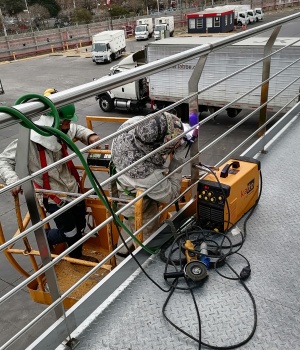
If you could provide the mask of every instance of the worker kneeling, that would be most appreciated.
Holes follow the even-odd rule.
[[[80,203],[54,218],[57,228],[47,229],[46,232],[48,242],[50,246],[65,242],[70,246],[82,238],[82,234],[86,224],[85,215],[86,213],[84,200]],[[28,167],[30,174],[35,172],[67,156],[67,146],[63,140],[54,135],[49,137],[43,136],[32,130],[31,129],[28,162]],[[42,175],[36,177],[34,181],[35,187],[38,188],[62,192],[76,192],[80,191],[80,181],[79,176],[72,161],[58,165]],[[73,124],[79,119],[75,113],[75,106],[72,104],[61,107],[58,111],[60,119],[60,124],[59,129],[66,134],[72,139],[76,138],[86,145],[91,144],[99,140],[99,136],[89,129],[79,125]],[[12,141],[0,155],[0,178],[8,185],[20,180],[15,171],[17,147],[17,140]],[[53,195],[44,195],[43,200],[43,205],[47,212],[51,214],[55,212],[68,203]],[[55,121],[51,111],[48,115],[43,115],[34,123],[41,126],[52,126]],[[80,259],[97,262],[95,258],[82,255],[82,244],[69,253],[70,257]],[[22,192],[21,187],[16,187],[11,191],[14,196]],[[47,89],[44,94],[46,96],[57,91],[54,89]]]
[[[116,182],[118,193],[120,199],[132,200],[136,195],[137,190],[145,191],[155,185],[158,185],[151,189],[143,199],[143,225],[158,213],[158,207],[160,203],[170,203],[180,194],[182,175],[180,169],[166,179],[165,175],[172,172],[185,162],[184,161],[186,151],[185,144],[182,139],[177,139],[158,152],[141,162],[123,174],[119,176]],[[112,147],[112,161],[116,172],[119,172],[126,168],[182,133],[183,131],[183,125],[180,119],[174,115],[165,112],[138,125],[127,132],[121,134],[113,140]],[[135,231],[134,207],[132,206],[121,213],[124,217],[124,223],[133,233]],[[159,226],[157,218],[143,230],[144,239],[148,238]],[[134,124],[144,119],[144,116],[137,116],[123,123],[119,130]],[[122,247],[117,255],[124,257],[128,255],[127,247]],[[166,160],[170,154],[173,154],[170,164],[166,167]],[[124,229],[121,232],[123,238],[127,240],[128,236]],[[118,244],[123,243],[120,238]],[[133,248],[132,242],[129,248]]]

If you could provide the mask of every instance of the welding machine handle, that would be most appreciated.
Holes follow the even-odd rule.
[[[234,161],[230,164],[226,164],[226,165],[222,170],[219,177],[224,178],[228,177],[228,173],[230,168],[231,167],[235,169],[240,167],[240,163],[238,161]]]

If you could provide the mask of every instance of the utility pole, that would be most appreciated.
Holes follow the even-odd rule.
[[[3,28],[5,38],[6,36],[7,38],[7,33],[4,21],[4,19],[1,8],[0,9],[0,16]]]
[[[106,0],[106,5],[110,7],[108,8],[109,16],[109,24],[110,30],[113,30],[113,24],[111,11],[110,0]]]
[[[75,12],[76,8],[76,4],[75,0],[73,0],[74,14],[76,17],[76,24],[77,28],[78,26],[77,14]]]
[[[110,18],[110,27],[112,31],[113,29],[113,23],[112,19],[111,8],[109,8]]]
[[[29,21],[32,34],[33,34],[33,30],[31,18],[31,14],[30,14],[27,2],[27,0],[25,0],[25,4],[26,8],[25,12],[27,12],[29,17]]]

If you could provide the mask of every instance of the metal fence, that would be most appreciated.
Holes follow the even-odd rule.
[[[86,264],[90,268],[67,291],[61,292],[57,282],[57,272],[54,268],[65,258],[68,264],[67,255],[80,244],[87,241],[113,222],[113,217],[109,215],[88,232],[80,241],[56,255],[51,255],[46,238],[44,228],[55,217],[83,200],[93,199],[99,188],[92,187],[55,213],[45,217],[41,216],[32,182],[35,177],[44,173],[68,160],[78,158],[75,153],[32,174],[28,174],[26,168],[28,156],[30,130],[24,127],[19,130],[17,169],[21,180],[0,189],[0,198],[5,198],[9,191],[19,185],[23,187],[26,200],[25,207],[29,213],[26,219],[17,217],[22,222],[16,225],[16,235],[11,227],[7,227],[2,216],[3,236],[0,252],[6,255],[12,264],[16,264],[15,258],[11,255],[14,245],[22,246],[25,242],[21,258],[16,261],[23,268],[24,258],[29,255],[30,259],[37,259],[33,264],[32,271],[17,285],[0,298],[0,304],[5,305],[15,295],[22,293],[22,289],[37,283],[37,288],[51,296],[43,302],[50,304],[40,313],[27,319],[27,325],[7,340],[5,344],[1,344],[1,349],[14,348],[14,342],[21,342],[23,335],[29,332],[36,325],[43,322],[43,318],[54,311],[57,319],[49,329],[37,340],[33,343],[31,348],[40,349],[49,347],[53,349],[66,339],[70,341],[68,346],[72,347],[71,332],[117,287],[115,277],[120,267],[112,263],[115,255],[123,245],[113,249],[97,264]],[[254,146],[246,153],[252,156],[263,149],[265,143],[297,113],[299,94],[299,88],[282,109],[290,107],[290,111],[285,118],[281,118],[271,132],[265,133],[266,128],[280,115],[281,109],[267,120],[266,115],[267,104],[276,95],[281,93],[292,84],[299,84],[299,69],[295,71],[294,79],[277,91],[274,96],[268,96],[265,92],[269,81],[277,77],[268,76],[270,63],[277,52],[271,50],[280,26],[300,18],[300,14],[295,14],[271,23],[239,33],[210,44],[206,44],[137,68],[66,90],[50,96],[51,101],[58,107],[90,97],[113,88],[162,71],[189,60],[199,59],[189,82],[189,95],[165,108],[145,117],[141,123],[163,112],[175,108],[183,103],[189,103],[190,114],[194,112],[198,99],[198,94],[231,77],[226,77],[200,90],[198,84],[207,56],[220,49],[269,30],[273,29],[266,47],[264,57],[253,65],[262,62],[262,80],[258,78],[257,87],[261,87],[262,102],[258,108],[250,113],[217,138],[201,148],[200,143],[194,142],[191,148],[190,157],[181,167],[188,166],[190,181],[181,196],[162,210],[167,211],[185,194],[190,193],[190,200],[185,203],[185,207],[194,206],[196,189],[199,178],[199,169],[192,164],[197,165],[202,153],[223,142],[225,138],[256,113],[260,113],[260,122],[258,128],[232,149],[221,159],[215,159],[214,163],[218,165],[233,155],[240,154],[243,147],[251,141]],[[68,310],[64,303],[77,288],[108,263],[114,267],[97,285]],[[31,120],[47,110],[44,104],[38,101],[29,101],[13,107]],[[0,129],[6,128],[22,121],[9,113],[2,113],[0,115]],[[232,101],[191,127],[189,131],[206,123],[228,108],[234,102]],[[111,182],[130,168],[126,168],[121,172],[104,180],[100,184],[102,188],[107,188]],[[97,144],[102,147],[128,128],[101,139]],[[126,205],[131,206],[147,195],[146,190]],[[84,154],[95,146],[95,144],[81,148],[80,153]],[[36,248],[32,253],[25,249],[28,241]],[[145,225],[141,225],[134,233],[138,238]],[[299,62],[295,61],[277,74],[283,73],[293,65]],[[243,67],[238,72],[246,72],[249,67]],[[146,254],[139,259],[141,263],[147,258]],[[27,221],[32,223],[26,227],[23,222]],[[173,216],[172,220],[178,218],[179,212]],[[115,213],[120,216],[124,208]],[[279,50],[288,49],[289,45]],[[252,94],[253,88],[247,93]],[[256,139],[259,132],[260,138]],[[159,212],[157,217],[163,214]],[[129,238],[127,243],[133,239]],[[123,280],[128,276],[124,275]]]

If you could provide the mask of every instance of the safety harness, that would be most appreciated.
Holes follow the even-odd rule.
[[[136,197],[136,193],[131,192],[128,188],[123,186],[118,179],[117,177],[112,183],[111,181],[112,192],[115,197],[118,197],[118,192],[116,184],[117,184],[121,187],[125,194],[130,196],[132,197]],[[109,166],[109,171],[110,177],[111,177],[117,173],[116,168],[113,162],[111,160]]]
[[[72,160],[68,160],[67,163],[68,168],[76,180],[80,192],[82,192],[81,184],[79,175]],[[39,189],[42,189],[51,190],[49,176],[48,172],[46,172],[42,174],[43,180],[43,187],[39,186],[36,182],[34,182],[34,186]],[[45,151],[45,147],[37,143],[37,147],[39,152],[41,167],[44,168],[47,166],[46,156]],[[46,200],[46,205],[47,203],[48,198],[52,199],[57,205],[58,207],[62,207],[66,202],[55,195],[49,194],[45,194],[43,195],[44,199],[44,204]],[[61,149],[64,157],[68,156],[67,147],[65,143],[61,142],[62,147]]]

